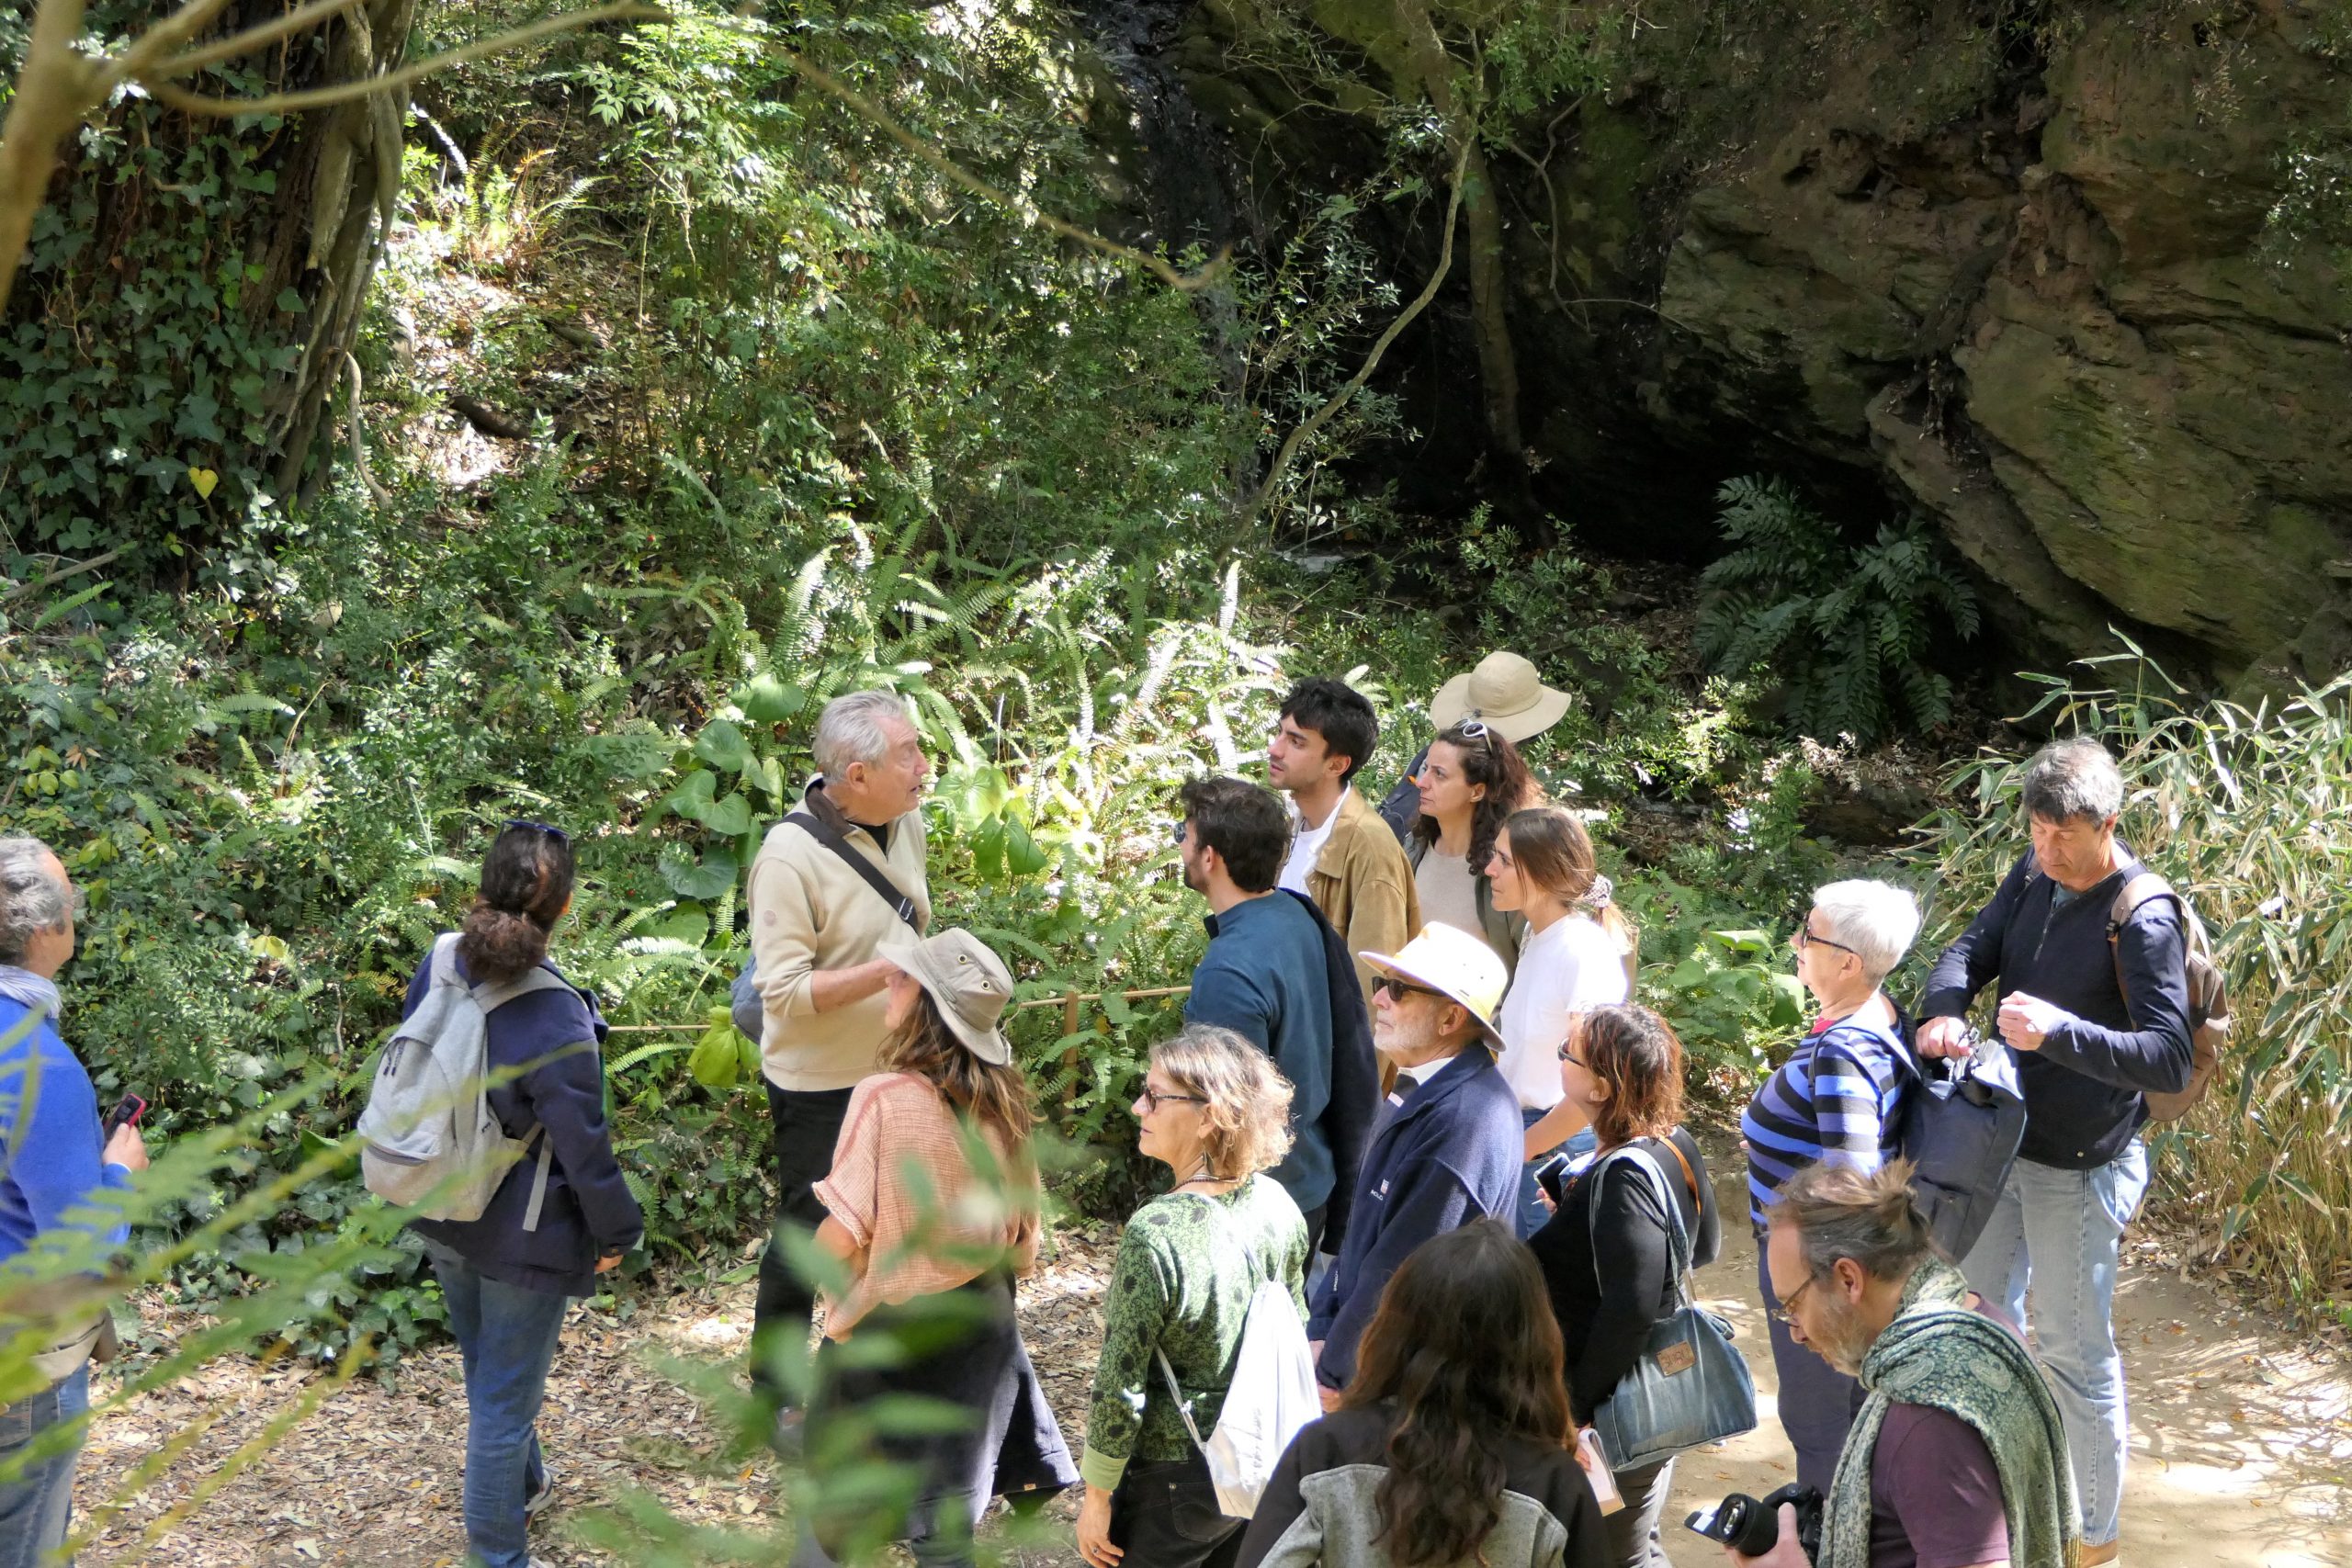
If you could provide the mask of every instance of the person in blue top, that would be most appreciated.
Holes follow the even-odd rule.
[[[1398,1076],[1374,1126],[1356,1183],[1350,1222],[1337,1261],[1311,1294],[1308,1329],[1326,1411],[1334,1410],[1355,1371],[1359,1342],[1392,1275],[1419,1244],[1478,1218],[1513,1213],[1524,1132],[1517,1096],[1495,1063],[1499,1036],[1493,1021],[1506,982],[1502,962],[1481,939],[1456,928],[1432,922],[1396,954],[1363,954],[1381,982],[1374,998],[1374,1043]]]
[[[52,1272],[35,1264],[44,1241],[79,1232],[112,1247],[128,1238],[123,1224],[107,1225],[106,1190],[123,1188],[149,1162],[137,1127],[126,1123],[102,1143],[99,1107],[90,1076],[58,1032],[62,1006],[54,976],[74,953],[79,895],[56,854],[35,839],[0,837],[0,1292],[19,1300]],[[88,1357],[110,1324],[100,1314],[35,1363],[53,1381],[0,1411],[0,1474],[16,1473],[0,1483],[0,1568],[26,1568],[47,1560],[66,1536],[81,1441],[18,1470],[14,1461],[40,1434],[56,1426],[80,1423],[88,1406]]]
[[[1882,988],[1914,941],[1921,920],[1912,894],[1883,882],[1855,880],[1824,885],[1792,936],[1798,976],[1820,1008],[1817,1019],[1786,1062],[1759,1088],[1741,1119],[1747,1166],[1750,1223],[1759,1239],[1766,1235],[1766,1214],[1798,1171],[1818,1162],[1871,1175],[1894,1157],[1905,1092],[1917,1075],[1910,1063],[1907,1022]],[[1770,1319],[1771,1347],[1779,1377],[1778,1415],[1797,1455],[1799,1482],[1826,1493],[1863,1392],[1859,1382],[1792,1339],[1783,1318]],[[1759,1289],[1768,1308],[1776,1299],[1759,1249]]]
[[[1185,883],[1208,902],[1211,940],[1194,973],[1184,1010],[1186,1022],[1229,1028],[1268,1053],[1292,1087],[1290,1151],[1269,1173],[1290,1196],[1306,1220],[1310,1258],[1323,1232],[1335,1179],[1335,1159],[1325,1111],[1331,1105],[1334,1024],[1332,994],[1322,927],[1307,901],[1276,888],[1291,835],[1291,817],[1275,794],[1238,778],[1206,778],[1182,785],[1179,843]]]
[[[525,993],[488,1013],[488,1067],[503,1077],[488,1089],[490,1106],[508,1137],[521,1139],[540,1126],[553,1154],[537,1228],[526,1225],[538,1160],[528,1156],[514,1164],[478,1220],[414,1222],[447,1298],[449,1324],[460,1348],[469,1409],[462,1512],[473,1559],[484,1568],[529,1568],[526,1529],[554,1492],[535,1428],[568,1299],[593,1293],[595,1276],[616,1267],[642,1237],[642,1216],[614,1155],[605,1117],[600,1043],[607,1032],[591,994],[568,985]],[[571,903],[575,864],[568,836],[541,823],[509,822],[484,859],[477,901],[464,921],[455,950],[459,978],[469,985],[503,984],[548,962],[548,935]],[[403,1016],[415,1012],[432,985],[429,961],[410,985]]]

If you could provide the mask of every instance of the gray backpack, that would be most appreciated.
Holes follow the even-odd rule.
[[[379,1055],[369,1096],[356,1125],[366,1142],[360,1160],[367,1190],[395,1204],[416,1207],[420,1218],[446,1221],[479,1220],[509,1168],[537,1145],[537,1165],[523,1229],[537,1230],[548,1181],[552,1144],[536,1123],[520,1141],[507,1136],[488,1102],[488,1015],[508,1001],[541,990],[571,988],[560,977],[537,965],[505,984],[467,986],[456,968],[456,932],[437,938],[429,961],[429,989],[412,1015],[395,1029]]]

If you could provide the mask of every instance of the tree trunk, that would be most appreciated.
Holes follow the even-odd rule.
[[[405,88],[305,115],[232,120],[179,115],[143,95],[128,95],[78,139],[53,181],[0,327],[0,395],[16,417],[0,423],[0,481],[17,502],[6,531],[15,549],[77,552],[122,545],[145,568],[209,546],[288,501],[314,494],[327,473],[329,415],[399,190]],[[186,85],[206,96],[241,96],[366,79],[400,62],[419,0],[368,0],[319,28],[194,77]],[[283,15],[285,0],[232,0],[213,29],[217,37]],[[169,0],[122,4],[93,26],[134,32],[176,8]]]
[[[1484,419],[1497,485],[1521,523],[1534,519],[1526,463],[1515,349],[1508,318],[1505,259],[1498,196],[1479,138],[1476,111],[1460,103],[1453,83],[1454,63],[1422,0],[1395,0],[1410,75],[1399,87],[1426,96],[1444,127],[1449,151],[1461,159],[1461,198],[1471,300],[1472,336],[1479,366]]]

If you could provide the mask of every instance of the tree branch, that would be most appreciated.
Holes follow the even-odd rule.
[[[1265,478],[1246,506],[1240,520],[1244,526],[1252,524],[1263,511],[1306,440],[1339,413],[1368,380],[1396,337],[1433,300],[1450,271],[1465,168],[1473,141],[1465,137],[1460,143],[1451,177],[1440,258],[1422,291],[1384,329],[1355,374],[1329,399],[1291,432],[1279,447]]]
[[[274,19],[209,45],[171,56],[141,73],[147,80],[160,80],[187,75],[205,66],[239,57],[351,8],[362,0],[316,0]]]
[[[759,40],[782,57],[804,80],[845,105],[928,166],[977,196],[1061,237],[1147,269],[1172,288],[1188,292],[1208,288],[1222,273],[1230,256],[1229,246],[1193,274],[1180,271],[1161,258],[1118,243],[1040,209],[1035,203],[1007,192],[966,169],[902,126],[880,106],[788,47],[763,38]]]
[[[140,78],[158,100],[182,112],[227,118],[260,114],[292,114],[337,105],[405,85],[448,68],[510,50],[530,41],[610,20],[669,21],[669,13],[639,0],[615,0],[587,10],[553,17],[438,54],[383,74],[325,87],[246,98],[214,97],[193,94],[154,79]]]

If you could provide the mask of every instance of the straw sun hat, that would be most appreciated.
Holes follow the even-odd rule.
[[[1442,922],[1430,922],[1396,955],[1365,952],[1360,957],[1377,975],[1431,989],[1464,1007],[1477,1021],[1489,1044],[1499,1050],[1503,1041],[1494,1018],[1508,980],[1501,959],[1479,938]]]

